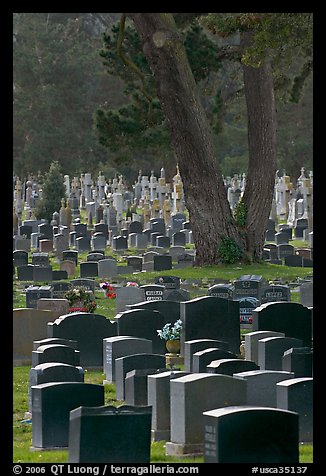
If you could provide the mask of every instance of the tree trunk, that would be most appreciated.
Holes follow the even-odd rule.
[[[193,75],[189,65],[185,50],[172,15],[168,13],[127,13],[132,20],[141,39],[143,50],[155,78],[157,86],[157,93],[168,122],[175,150],[184,187],[185,201],[189,214],[196,250],[196,265],[203,265],[217,264],[219,260],[219,246],[223,237],[233,238],[243,249],[246,241],[240,234],[230,209],[222,176],[216,160],[210,127],[205,113],[200,101]]]
[[[243,199],[247,212],[246,221],[247,253],[255,260],[261,259],[265,237],[266,225],[270,214],[274,190],[276,169],[276,126],[273,76],[270,61],[266,58],[260,68],[243,65],[245,93],[247,107],[248,125],[248,138],[249,158],[248,175]],[[246,49],[252,42],[252,32],[241,32],[241,46]]]

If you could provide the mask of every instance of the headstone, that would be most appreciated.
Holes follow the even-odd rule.
[[[272,285],[263,289],[261,296],[261,304],[263,304],[267,302],[275,302],[284,301],[289,302],[291,299],[290,287],[285,285]]]
[[[46,345],[57,344],[69,346],[76,350],[77,350],[77,341],[68,339],[54,338],[44,338],[46,339],[42,339],[33,341],[33,350],[37,350],[39,346]]]
[[[153,260],[154,262],[154,271],[159,271],[168,270],[172,269],[172,257],[168,255],[156,255]]]
[[[28,265],[21,265],[17,267],[17,279],[20,281],[32,281],[33,279],[33,273],[34,265],[30,264],[26,264]]]
[[[294,248],[292,245],[286,244],[279,244],[281,245],[277,245],[278,258],[280,259],[284,259],[285,257],[294,255]]]
[[[81,252],[85,251],[89,251],[91,249],[90,238],[86,236],[79,236],[81,237],[76,237],[76,247],[77,251]]]
[[[208,288],[208,296],[229,299],[233,299],[234,288],[232,285],[224,284],[216,284]]]
[[[54,318],[56,319],[62,315],[67,314],[69,306],[69,303],[67,299],[57,299],[53,298],[51,299],[45,298],[41,298],[37,300],[37,309],[44,310],[48,310],[52,311]]]
[[[135,369],[130,371],[126,373],[125,380],[125,395],[124,400],[128,405],[139,406],[146,406],[148,402],[148,390],[147,386],[148,376],[158,374],[166,371],[165,367],[161,369]]]
[[[291,348],[285,351],[282,358],[282,370],[289,372],[293,372],[296,378],[303,377],[312,377],[313,371],[313,352],[311,348],[307,347],[299,348]]]
[[[206,368],[213,360],[224,359],[236,359],[237,357],[236,355],[226,350],[218,348],[208,348],[203,350],[195,352],[192,357],[192,372],[197,373],[203,373],[208,372]]]
[[[144,301],[137,304],[127,305],[127,310],[141,309],[154,310],[159,311],[164,317],[164,323],[163,325],[169,322],[175,322],[179,319],[180,315],[180,303],[177,301],[155,300],[150,301]]]
[[[68,272],[65,270],[52,270],[52,280],[54,281],[58,281],[66,279],[68,279]]]
[[[190,294],[187,290],[181,289],[177,289],[173,290],[165,290],[163,296],[165,300],[171,301],[175,301],[179,302],[186,301],[190,300]]]
[[[171,216],[172,222],[172,228],[176,231],[180,231],[183,227],[183,223],[186,222],[186,215],[182,213],[176,213]]]
[[[112,240],[112,249],[116,251],[123,250],[127,250],[128,248],[128,246],[127,237],[121,236],[114,236]]]
[[[33,286],[33,285],[26,288],[26,307],[29,308],[37,308],[37,303],[38,299],[43,298],[53,298],[53,288],[50,286]]]
[[[187,372],[179,371],[167,371],[149,375],[147,380],[148,398],[148,405],[152,405],[152,414],[151,433],[153,442],[163,440],[168,441],[170,438],[170,381],[174,379],[188,374]]]
[[[76,265],[74,261],[66,260],[65,260],[60,263],[60,270],[68,272],[67,273],[69,278],[75,276],[76,272]]]
[[[209,348],[216,348],[227,351],[230,345],[226,342],[221,341],[212,339],[195,339],[193,340],[189,340],[184,343],[184,368],[186,372],[193,372],[193,355],[197,352],[202,351]]]
[[[31,387],[37,385],[45,383],[54,382],[84,382],[84,370],[79,366],[75,366],[64,363],[54,362],[48,362],[46,363],[38,364],[30,369],[29,376],[29,382],[28,401],[29,411],[32,412],[32,392]]]
[[[174,455],[203,453],[204,446],[203,423],[203,412],[222,407],[236,405],[244,405],[246,402],[246,385],[245,381],[225,375],[217,375],[202,373],[195,373],[171,380],[171,441],[166,443],[166,455]]]
[[[160,235],[156,237],[156,246],[158,247],[165,248],[169,248],[171,243],[170,240],[170,239],[168,236]]]
[[[54,319],[52,311],[47,311],[28,308],[13,309],[13,359],[15,364],[20,365],[27,365],[31,362],[31,358],[33,347],[33,341],[44,338],[47,332],[47,323]]]
[[[47,328],[47,337],[59,337],[76,340],[80,351],[80,365],[84,367],[102,367],[103,363],[103,339],[107,337],[111,337],[117,334],[117,324],[111,322],[102,315],[87,313],[72,313],[60,317],[53,322],[49,322]]]
[[[41,239],[43,240],[39,240],[39,251],[42,252],[53,252],[53,240],[45,239]]]
[[[98,275],[98,262],[88,261],[86,262],[81,262],[80,265],[80,276],[81,278],[92,277],[97,277]]]
[[[115,382],[115,359],[121,357],[134,354],[143,353],[152,353],[152,342],[147,339],[138,338],[126,336],[113,336],[115,337],[107,338],[103,339],[103,371],[106,376],[107,382]]]
[[[228,375],[232,376],[233,374],[252,370],[259,370],[259,366],[255,362],[247,360],[242,359],[226,358],[216,360],[212,360],[206,367],[208,373]]]
[[[40,266],[44,266],[48,267],[50,263],[49,258],[49,254],[47,253],[40,253],[42,252],[37,253],[33,252],[35,253],[32,253],[32,264],[35,265]]]
[[[72,286],[80,287],[84,287],[87,291],[92,291],[94,294],[95,288],[95,280],[91,279],[78,278],[70,281],[70,282]]]
[[[34,265],[33,270],[33,281],[36,282],[45,282],[52,281],[52,266],[42,266]]]
[[[259,300],[260,300],[261,293],[264,282],[262,276],[256,275],[242,275],[239,279],[235,280],[234,285],[234,293],[233,295],[235,300],[238,300],[242,298],[249,297],[254,297]]]
[[[166,290],[172,290],[179,289],[180,287],[180,281],[181,283],[180,277],[174,276],[159,276],[155,278],[155,284],[162,286],[164,286]]]
[[[172,246],[180,246],[184,247],[186,244],[186,238],[185,234],[180,231],[181,232],[177,232],[172,235]]]
[[[24,236],[24,235],[29,239],[31,238],[31,234],[33,231],[33,230],[32,226],[28,225],[20,225],[18,228],[18,235],[20,236]]]
[[[36,350],[32,350],[32,366],[34,367],[40,364],[51,362],[56,362],[65,363],[71,365],[76,366],[80,364],[80,352],[72,348],[72,347],[59,344],[40,345]]]
[[[239,309],[240,323],[243,324],[251,324],[252,322],[252,310],[259,306],[259,302],[257,298],[253,297],[246,297],[244,298],[239,299]]]
[[[256,331],[250,332],[245,334],[245,359],[253,361],[258,365],[258,344],[259,340],[269,337],[284,337],[285,335],[284,333],[272,331]]]
[[[285,231],[281,231],[275,234],[275,241],[277,245],[284,244],[288,244],[289,242],[289,238],[288,233],[285,232]]]
[[[303,306],[308,307],[313,307],[313,283],[312,281],[310,282],[306,282],[301,284],[300,287],[300,302]]]
[[[14,251],[13,252],[13,264],[17,267],[28,264],[28,252],[21,250],[16,250]]]
[[[147,235],[139,234],[137,234],[135,240],[135,245],[137,249],[146,249],[148,244],[148,240]]]
[[[295,378],[293,379],[287,380],[280,382],[276,385],[277,389],[277,408],[296,412],[299,416],[299,442],[312,443],[313,439],[313,378]]]
[[[103,259],[98,262],[98,277],[102,279],[115,277],[118,273],[117,267],[117,263],[115,260],[111,259]]]
[[[58,281],[60,282],[56,282],[52,283],[53,293],[53,298],[56,299],[65,299],[65,297],[64,297],[67,291],[69,291],[72,287],[71,283],[67,281]],[[68,311],[67,312],[63,312],[62,314],[66,314]]]
[[[107,245],[107,239],[105,235],[103,234],[94,236],[91,238],[91,249],[96,250],[105,250]]]
[[[252,312],[253,318],[253,331],[264,330],[280,332],[284,333],[286,337],[293,337],[302,340],[304,346],[311,347],[312,335],[312,311],[299,303],[285,302],[278,302],[274,303],[266,303],[261,305]]]
[[[299,464],[298,417],[296,413],[269,408],[245,406],[234,406],[228,408],[214,409],[203,413],[204,435],[204,444],[205,448],[204,457],[204,463],[219,463],[284,464]],[[250,438],[248,438],[248,429],[250,429]]]
[[[140,408],[125,405],[120,407],[106,406],[92,408],[83,406],[70,410],[69,436],[69,463],[115,463],[124,464],[129,463],[136,464],[141,463],[149,464],[150,460],[150,452],[151,446],[150,442],[151,426],[151,408],[144,406]]]
[[[299,339],[288,337],[266,337],[268,338],[261,339],[258,343],[258,362],[261,370],[282,370],[282,358],[285,351],[292,348],[297,347],[302,347],[302,341]]]
[[[128,310],[128,305],[133,304],[139,303],[144,301],[144,292],[141,288],[133,286],[129,286],[123,287],[116,288],[116,313],[122,312]]]
[[[180,303],[180,315],[183,325],[181,344],[181,355],[183,352],[184,342],[189,340],[205,338],[209,338],[228,342],[230,351],[236,354],[239,354],[240,340],[239,303],[236,301],[227,300],[227,299],[204,296],[205,297],[196,298],[189,301]]]
[[[134,354],[121,357],[115,359],[116,397],[117,400],[125,400],[125,380],[127,373],[132,370],[143,369],[164,369],[166,366],[165,355],[154,354],[144,353],[139,354]]]
[[[163,296],[165,289],[165,287],[161,285],[144,285],[139,288],[143,291],[144,295],[144,300],[146,301],[150,301],[163,300]]]
[[[178,246],[174,245],[169,248],[169,254],[172,258],[173,261],[178,261],[178,259],[179,257],[184,255],[185,253],[185,247],[183,246]]]
[[[143,258],[144,263],[149,262],[154,260],[154,257],[159,255],[159,253],[157,252],[151,251],[147,251],[149,252],[144,253]]]
[[[136,233],[141,234],[143,229],[143,224],[139,221],[132,221],[129,225],[129,234],[132,233]]]
[[[127,266],[131,266],[135,272],[139,272],[142,271],[142,264],[143,260],[142,257],[138,256],[130,256],[128,257],[127,258]]]
[[[277,408],[276,389],[277,391],[276,384],[281,381],[291,379],[295,377],[294,373],[283,371],[261,370],[252,370],[243,372],[235,373],[233,377],[241,378],[247,381],[247,405]]]
[[[17,236],[15,236],[14,239],[15,244],[14,249],[17,250],[24,250],[22,251],[30,252],[31,250],[31,239],[26,238]]]
[[[165,317],[159,312],[154,310],[140,309],[135,309],[128,311],[122,312],[116,315],[115,319],[117,323],[117,334],[120,336],[129,336],[147,339],[152,341],[152,345],[153,353],[163,354],[165,351],[165,345],[164,341],[160,339],[157,333],[157,329],[162,329],[165,323]]]
[[[67,260],[75,262],[75,263],[77,267],[78,261],[78,251],[76,250],[66,250],[62,252],[62,258],[63,260]]]
[[[35,448],[47,448],[68,447],[69,435],[69,412],[74,409],[80,406],[104,406],[104,386],[87,383],[75,382],[59,382],[57,383],[46,383],[38,385],[32,387],[32,413],[33,417],[32,434],[32,446]]]
[[[104,252],[100,252],[100,250],[96,250],[98,251],[93,251],[89,253],[88,254],[86,258],[87,262],[97,262],[105,258]]]

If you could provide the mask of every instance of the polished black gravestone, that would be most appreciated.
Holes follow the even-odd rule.
[[[240,340],[239,303],[240,302],[227,299],[207,296],[204,296],[180,303],[180,315],[183,325],[181,340],[181,355],[184,351],[184,342],[189,340],[207,338],[229,342],[229,350],[235,354],[239,354]]]
[[[59,382],[57,383],[46,383],[38,385],[32,387],[32,413],[33,417],[32,432],[32,445],[34,449],[43,448],[68,447],[69,425],[69,412],[74,409],[80,406],[104,406],[104,386],[94,384],[75,382]]]
[[[192,372],[196,373],[207,372],[206,368],[213,360],[224,359],[237,359],[236,355],[230,352],[223,349],[215,348],[209,348],[197,352],[193,354],[192,359]]]
[[[145,301],[136,304],[126,305],[127,310],[139,309],[143,309],[159,311],[164,317],[164,323],[163,325],[169,322],[172,323],[176,322],[180,317],[180,303],[177,301],[169,301],[165,300]]]
[[[39,340],[33,341],[33,350],[37,350],[39,346],[46,345],[57,344],[69,346],[77,350],[77,341],[69,339],[53,338],[47,338]]]
[[[125,381],[125,396],[124,400],[128,405],[141,406],[146,406],[148,403],[148,387],[147,383],[148,381],[147,377],[150,375],[153,375],[161,373],[166,372],[166,367],[160,369],[138,369],[132,370],[126,374]]]
[[[299,347],[295,348],[291,348],[284,352],[282,359],[282,370],[290,372],[294,372],[295,378],[304,377],[312,377],[313,369],[313,352],[312,348],[306,347]]]
[[[203,413],[204,423],[204,463],[235,463],[290,464],[299,463],[298,413],[264,407],[246,406],[233,406],[225,408],[215,409]]]
[[[41,364],[35,366],[30,369],[29,378],[29,391],[28,395],[29,411],[32,411],[32,393],[31,388],[36,385],[52,382],[84,382],[84,370],[79,366],[75,366],[63,363],[53,362],[50,362]]]
[[[78,343],[78,348],[80,352],[80,364],[84,367],[102,367],[103,363],[103,338],[110,337],[117,335],[117,324],[112,322],[104,316],[98,314],[86,313],[73,313],[61,316],[53,322],[47,323],[47,329],[48,337],[57,337],[76,340]]]
[[[292,337],[302,340],[304,346],[311,347],[312,339],[312,311],[301,304],[292,302],[275,302],[263,304],[252,311],[253,322],[252,329],[254,331],[274,331],[284,333],[286,337]]]
[[[151,416],[152,410],[150,406],[144,406],[140,407],[124,405],[119,407],[104,406],[92,408],[83,406],[70,411],[69,434],[69,463],[150,463],[151,436]]]
[[[51,344],[47,345],[40,345],[37,349],[32,351],[32,367],[36,366],[43,363],[54,362],[58,362],[67,364],[75,366],[80,364],[80,352],[72,348],[72,347],[60,344]]]
[[[254,370],[259,370],[260,368],[255,362],[247,360],[239,359],[217,359],[219,360],[214,360],[209,363],[206,368],[208,373],[220,374],[227,375],[231,376],[236,373]]]

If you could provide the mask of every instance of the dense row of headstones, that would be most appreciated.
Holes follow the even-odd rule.
[[[312,441],[312,310],[300,304],[287,302],[266,303],[253,310],[253,332],[246,334],[244,359],[240,354],[239,302],[218,297],[207,296],[183,302],[155,300],[129,306],[129,310],[119,313],[112,323],[99,314],[76,313],[63,315],[53,321],[46,322],[46,332],[32,341],[32,367],[30,373],[30,408],[32,416],[32,444],[34,448],[68,447],[70,462],[150,462],[150,440],[166,440],[166,453],[171,455],[204,454],[205,462],[298,462],[298,441]],[[166,322],[172,322],[180,316],[183,325],[180,354],[184,357],[184,371],[167,369],[164,342],[156,335]],[[104,406],[104,386],[84,383],[84,369],[92,367],[102,368],[107,379],[102,383],[113,382],[116,386],[116,398],[124,405],[118,408]],[[250,427],[250,445],[245,444],[238,452],[238,435],[246,433]],[[24,328],[22,310],[15,310],[14,317]],[[225,430],[231,423],[233,431]],[[31,314],[43,311],[29,310]],[[266,436],[266,424],[270,430]]]
[[[96,223],[92,231],[83,223],[76,223],[72,225],[72,232],[65,226],[57,226],[45,223],[40,220],[26,220],[18,228],[18,234],[14,236],[14,265],[22,267],[18,273],[18,279],[51,280],[63,279],[66,264],[58,271],[53,271],[49,263],[48,252],[54,252],[60,261],[70,260],[75,261],[74,253],[69,255],[69,251],[89,252],[89,257],[85,263],[80,263],[80,271],[81,277],[112,277],[124,272],[141,271],[156,271],[192,266],[194,261],[194,251],[184,248],[188,244],[193,243],[190,225],[184,213],[178,213],[172,216],[172,226],[167,228],[163,218],[151,218],[149,224],[149,228],[144,229],[141,221],[133,221],[128,224],[128,228],[122,229],[120,235],[113,236],[108,223]],[[308,219],[301,218],[296,221],[295,228],[285,224],[279,224],[277,233],[275,221],[269,219],[267,224],[266,239],[263,255],[263,259],[274,264],[284,264],[288,266],[311,267],[313,263],[313,232],[303,233],[308,230]],[[100,263],[106,259],[105,252],[109,246],[118,253],[126,251],[130,247],[138,249],[140,255],[130,256],[127,260],[127,270],[108,262]],[[305,239],[309,244],[309,248],[296,248],[288,242],[293,239]],[[30,253],[33,249],[32,260],[28,269],[28,256],[22,252]]]

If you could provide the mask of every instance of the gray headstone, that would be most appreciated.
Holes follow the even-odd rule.
[[[229,343],[221,341],[212,339],[196,339],[190,340],[185,342],[184,347],[184,368],[186,372],[193,372],[193,355],[197,352],[210,348],[216,348],[221,349],[227,351],[229,348]]]
[[[170,383],[171,389],[171,441],[166,443],[166,454],[175,454],[202,453],[204,447],[203,422],[203,412],[222,407],[236,405],[244,405],[246,402],[246,382],[240,379],[224,375],[217,375],[202,373],[197,373],[173,379]]]
[[[145,339],[127,336],[115,336],[113,337],[103,339],[103,371],[105,374],[108,382],[115,382],[115,359],[118,358],[140,353],[152,353],[152,341]]]
[[[80,352],[72,348],[72,347],[60,344],[49,344],[47,345],[42,345],[37,348],[37,350],[33,350],[32,355],[32,366],[34,367],[40,364],[52,362],[58,362],[76,366],[80,364]]]
[[[255,332],[245,333],[245,359],[253,361],[258,365],[258,344],[259,340],[269,337],[284,337],[285,335],[284,333],[272,331],[253,331]]]
[[[124,287],[116,288],[116,313],[122,312],[128,310],[127,305],[139,303],[144,301],[144,292],[141,288],[133,286]]]
[[[204,373],[208,370],[206,368],[213,360],[224,359],[236,359],[237,357],[236,355],[226,350],[218,348],[208,348],[203,350],[195,352],[192,358],[192,372],[197,373]]]
[[[283,371],[261,370],[255,370],[251,371],[247,371],[234,374],[234,377],[245,379],[247,383],[247,404],[249,405],[267,407],[277,407],[276,394],[276,384],[281,381],[291,379],[295,377],[294,373]]]
[[[117,276],[118,274],[117,266],[117,262],[115,260],[111,259],[103,259],[98,262],[98,277],[103,279],[107,278],[111,278]]]
[[[97,277],[98,275],[98,262],[89,261],[87,262],[81,262],[80,265],[80,277],[82,278],[93,277]]]
[[[311,443],[313,440],[313,378],[296,378],[290,380],[282,381],[277,384],[277,406],[278,408],[295,412],[299,415],[299,438],[300,442],[307,442]]]
[[[228,375],[232,376],[236,373],[248,371],[253,370],[259,370],[259,366],[254,362],[248,360],[229,358],[224,358],[222,359],[214,360],[209,363],[206,368],[208,373]]]

